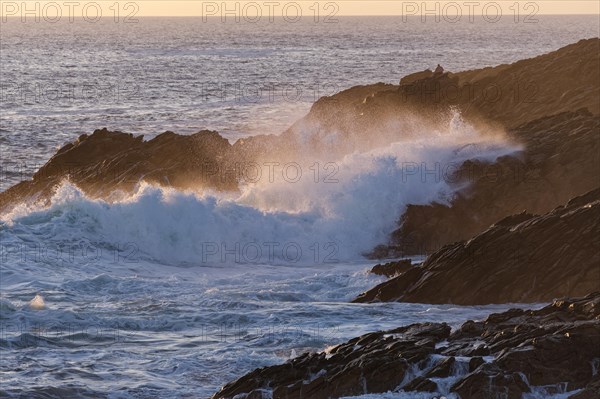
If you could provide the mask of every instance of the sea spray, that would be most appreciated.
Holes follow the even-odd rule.
[[[289,176],[274,174],[273,178],[242,184],[240,194],[205,192],[183,192],[142,183],[134,194],[122,200],[110,202],[86,197],[77,187],[67,183],[58,188],[49,208],[21,207],[2,219],[7,223],[28,226],[51,222],[51,227],[38,227],[39,232],[67,243],[79,242],[83,238],[97,244],[92,252],[104,248],[121,248],[128,256],[174,264],[224,265],[239,264],[276,264],[299,265],[336,263],[360,259],[362,254],[387,240],[407,204],[448,203],[458,188],[450,179],[452,173],[467,159],[493,161],[500,156],[512,153],[519,147],[502,138],[479,133],[455,112],[444,130],[425,131],[418,137],[362,152],[354,152],[329,161],[335,168],[334,180],[329,182],[317,181],[312,176],[290,182]]]

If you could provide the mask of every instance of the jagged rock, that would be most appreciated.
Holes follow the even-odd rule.
[[[373,267],[370,271],[370,273],[383,276],[390,277],[400,274],[406,271],[412,267],[412,261],[409,259],[405,259],[397,261],[391,262],[383,264],[378,264]]]
[[[471,373],[477,369],[480,366],[485,363],[485,362],[482,357],[474,357],[470,359],[469,364],[469,372]]]
[[[563,112],[572,112],[586,108],[596,116],[600,111],[600,78],[596,72],[600,67],[600,39],[593,38],[580,41],[547,54],[505,65],[436,76],[421,72],[407,76],[399,86],[380,83],[350,88],[334,95],[320,98],[313,106],[308,115],[300,120],[281,136],[291,148],[302,147],[326,156],[339,151],[347,153],[357,149],[373,148],[390,142],[380,140],[390,136],[382,133],[392,130],[402,132],[403,137],[416,133],[414,128],[415,116],[421,126],[439,126],[434,122],[443,114],[449,114],[451,109],[458,109],[465,119],[474,124],[486,121],[510,130],[532,121]],[[330,138],[331,132],[335,132],[341,139],[328,146],[326,138]],[[307,137],[307,131],[311,139],[307,142],[301,141]],[[572,192],[570,196],[578,195],[582,192]],[[269,141],[258,139],[253,143]]]
[[[415,324],[383,332],[370,333],[336,346],[327,353],[305,354],[284,364],[255,370],[222,388],[212,399],[231,398],[261,389],[272,390],[273,399],[331,398],[368,393],[378,393],[390,390],[415,390],[426,391],[441,395],[450,392],[439,392],[440,386],[429,378],[443,379],[466,348],[485,345],[491,358],[487,364],[480,356],[468,359],[469,371],[460,377],[450,390],[464,399],[486,399],[499,397],[519,399],[535,386],[544,386],[548,391],[555,387],[556,392],[565,387],[574,393],[570,399],[598,398],[598,372],[595,368],[600,357],[600,291],[582,298],[558,300],[539,310],[526,310],[513,309],[503,313],[493,314],[483,321],[469,321],[452,333],[446,324],[431,323]],[[401,385],[407,376],[407,372],[415,367],[420,370],[419,376]],[[434,355],[448,358],[432,365],[430,359]]]
[[[454,357],[449,357],[444,359],[443,359],[434,365],[434,366],[426,375],[427,378],[433,378],[437,377],[440,378],[444,378],[450,376],[456,361]]]
[[[503,157],[492,163],[475,160],[466,162],[448,179],[460,190],[450,204],[410,205],[399,222],[399,229],[390,236],[390,245],[377,247],[369,257],[380,259],[432,253],[445,245],[471,237],[504,217],[520,213],[525,209],[532,214],[542,214],[598,186],[597,172],[600,168],[600,138],[597,133],[600,128],[600,77],[596,72],[600,67],[600,39],[595,38],[580,41],[545,55],[500,66],[438,76],[411,74],[398,86],[379,84],[355,87],[317,101],[308,115],[282,135],[290,147],[301,147],[324,156],[340,152],[345,153],[389,144],[389,131],[402,131],[402,138],[415,134],[414,125],[438,128],[437,122],[453,108],[460,110],[462,116],[481,131],[506,130],[510,139],[523,144],[523,151],[515,156]],[[330,145],[325,144],[332,131],[341,138]],[[310,143],[299,144],[300,138],[306,138],[306,130],[311,132]]]
[[[506,218],[468,241],[458,242],[444,247],[429,257],[422,265],[380,284],[356,298],[354,302],[394,301],[428,303],[449,303],[467,305],[514,302],[543,302],[559,296],[584,295],[600,287],[600,274],[597,269],[600,264],[600,250],[598,238],[600,234],[600,188],[573,199],[565,205],[541,216],[522,214]]]
[[[461,398],[478,399],[498,398],[500,393],[502,397],[508,399],[521,399],[524,393],[530,392],[529,386],[518,373],[507,373],[493,366],[486,367],[485,365],[463,379],[451,389],[459,394]]]
[[[396,298],[400,292],[404,292],[411,287],[414,281],[418,281],[422,277],[423,273],[422,266],[418,266],[407,271],[396,277],[394,277],[359,295],[353,302],[358,303],[377,302],[382,301],[380,302],[390,301],[390,298]]]
[[[403,387],[403,390],[408,392],[408,391],[431,392],[435,392],[437,389],[437,384],[427,378],[421,377],[417,377],[409,383]]]
[[[371,333],[332,348],[329,353],[305,354],[282,365],[256,370],[237,381],[225,386],[214,398],[231,398],[236,395],[261,388],[273,388],[273,398],[306,398],[325,399],[333,397],[362,394],[366,391],[378,393],[394,389],[402,382],[410,364],[425,361],[435,350],[435,342],[449,336],[450,328],[447,324],[431,323],[424,323],[399,328],[385,332]]]
[[[589,382],[593,375],[592,367],[582,368],[577,365],[589,356],[600,357],[600,348],[598,344],[598,338],[593,335],[598,333],[598,326],[590,324],[574,324],[557,331],[554,335],[534,337],[525,342],[522,348],[518,351],[509,351],[499,356],[496,362],[502,369],[515,372],[523,372],[531,385],[548,385],[560,378],[564,378],[569,381],[569,390],[582,388]]]
[[[172,132],[166,132],[148,141],[143,141],[143,137],[105,129],[100,129],[89,135],[82,135],[75,142],[65,145],[43,166],[34,174],[33,179],[19,183],[0,194],[0,209],[27,198],[47,200],[56,186],[63,180],[68,179],[92,197],[107,197],[115,191],[131,192],[142,180],[151,183],[181,189],[210,187],[219,190],[237,190],[237,177],[235,173],[224,173],[234,168],[227,159],[232,150],[228,140],[213,131],[203,131],[188,136],[178,135]]]

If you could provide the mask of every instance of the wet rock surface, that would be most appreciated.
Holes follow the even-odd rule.
[[[447,303],[470,305],[513,302],[542,302],[563,296],[581,296],[600,288],[600,188],[581,196],[576,197],[565,205],[541,216],[522,213],[502,219],[485,231],[468,240],[448,245],[433,254],[420,266],[412,268],[360,295],[354,302],[394,301],[428,303]]]
[[[370,273],[378,275],[385,276],[389,278],[404,272],[413,267],[411,259],[404,259],[397,261],[390,262],[383,264],[378,264],[373,267],[370,271]]]
[[[332,398],[369,393],[412,391],[421,391],[444,395],[455,392],[462,398],[486,399],[500,397],[521,398],[523,394],[534,391],[542,395],[550,395],[560,391],[572,392],[570,399],[598,398],[598,367],[600,363],[600,292],[581,298],[555,300],[552,304],[537,310],[525,310],[513,309],[503,313],[493,314],[483,321],[468,321],[453,332],[447,324],[427,323],[415,324],[383,332],[370,333],[336,346],[324,353],[306,353],[282,365],[260,368],[223,387],[213,398],[241,398],[267,397],[272,394],[272,398]],[[484,358],[473,353],[486,353]]]

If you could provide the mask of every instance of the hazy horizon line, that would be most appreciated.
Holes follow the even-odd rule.
[[[208,16],[198,15],[139,15],[134,18],[198,18],[217,19],[221,19],[223,16],[215,15]],[[379,17],[391,17],[416,18],[423,18],[419,15],[389,14],[366,14],[362,15],[350,14],[345,15],[336,15],[335,18],[342,17],[346,18]],[[536,17],[541,17],[554,16],[558,17],[565,16],[600,16],[600,13],[568,13],[566,14],[550,13],[548,14],[537,14]],[[5,19],[20,19],[23,17],[14,15],[6,16],[0,14],[0,18]],[[270,18],[279,19],[283,19],[286,17],[280,16],[273,16]],[[79,16],[75,16],[71,19],[85,19],[85,17]],[[441,14],[432,15],[432,14],[427,16],[431,18],[435,16],[444,16]],[[234,18],[234,15],[228,15],[229,18]],[[239,14],[237,17],[242,18]],[[33,18],[31,15],[29,18]]]

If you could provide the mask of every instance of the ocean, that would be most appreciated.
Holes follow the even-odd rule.
[[[445,321],[455,327],[470,319],[481,319],[491,312],[536,305],[512,304],[475,307],[396,303],[350,304],[354,297],[384,280],[367,272],[373,264],[362,255],[387,239],[406,205],[448,200],[454,190],[442,179],[407,179],[401,162],[454,163],[470,158],[491,160],[520,150],[518,145],[482,135],[456,113],[441,131],[422,130],[421,135],[329,159],[337,169],[334,184],[312,179],[313,168],[299,182],[279,177],[247,184],[238,193],[182,192],[142,184],[135,194],[114,202],[91,199],[66,181],[56,192],[51,206],[21,206],[0,217],[0,397],[207,398],[226,383],[255,368],[282,362],[306,351],[319,351],[363,333],[424,321]],[[309,111],[315,99],[357,85],[381,82],[397,84],[401,76],[441,64],[450,72],[496,65],[536,56],[599,33],[596,16],[541,16],[536,24],[516,23],[510,19],[495,23],[422,23],[417,18],[405,22],[399,17],[340,17],[338,23],[294,23],[229,24],[198,18],[141,18],[134,24],[99,22],[24,23],[10,19],[0,25],[1,114],[0,119],[1,190],[30,176],[66,143],[102,127],[151,137],[168,130],[187,135],[203,129],[215,130],[231,141],[258,134],[279,134]],[[424,396],[402,393],[380,397],[415,398]]]

